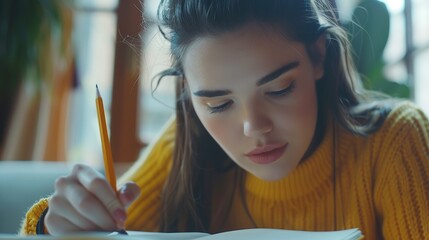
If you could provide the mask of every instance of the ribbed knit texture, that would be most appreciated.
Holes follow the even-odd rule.
[[[48,207],[48,200],[47,198],[43,198],[38,201],[30,208],[25,217],[22,223],[20,230],[20,234],[23,235],[35,235],[36,233],[36,227],[39,219],[44,210]]]
[[[130,229],[152,231],[159,231],[159,225],[160,219],[159,210],[161,206],[160,198],[164,183],[171,168],[172,163],[175,133],[175,128],[174,119],[170,119],[161,133],[152,144],[148,146],[143,155],[138,162],[134,164],[132,168],[119,179],[119,186],[128,181],[134,181],[141,187],[141,195],[128,209],[128,213],[126,229]]]
[[[429,123],[424,114],[411,103],[403,103],[391,112],[381,128],[375,133],[366,138],[354,135],[336,125],[328,124],[326,135],[317,149],[309,158],[304,160],[290,175],[280,181],[268,182],[261,180],[250,174],[246,175],[244,181],[244,192],[251,219],[246,212],[239,195],[239,191],[235,191],[230,211],[226,218],[214,219],[210,230],[214,232],[253,227],[276,228],[303,230],[337,230],[349,228],[360,228],[367,239],[429,239]],[[124,177],[121,181],[130,180],[135,181],[142,188],[142,195],[128,210],[127,229],[132,230],[158,231],[160,200],[162,188],[171,166],[175,125],[171,121],[170,125],[153,145],[149,147],[144,156]],[[214,180],[217,184],[213,196],[213,216],[218,216],[219,209],[227,199],[224,194],[233,188],[233,173],[229,172]],[[251,217],[256,225],[252,224]]]

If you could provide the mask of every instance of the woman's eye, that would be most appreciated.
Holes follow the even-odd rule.
[[[289,86],[283,89],[278,91],[273,91],[265,93],[267,94],[267,95],[276,97],[277,96],[282,96],[287,94],[291,92],[292,92],[295,87],[295,82],[292,82]]]
[[[232,101],[227,101],[229,102],[226,102],[220,105],[216,106],[207,106],[208,109],[210,113],[216,113],[224,111],[232,104]]]

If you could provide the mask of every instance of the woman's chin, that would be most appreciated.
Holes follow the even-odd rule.
[[[251,174],[262,180],[272,182],[279,181],[283,179],[289,175],[291,171],[292,170],[281,170],[277,169],[275,171],[269,170],[271,171],[259,172],[261,171],[256,172],[254,172]]]

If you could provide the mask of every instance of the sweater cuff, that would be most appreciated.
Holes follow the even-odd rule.
[[[36,234],[39,235],[46,234],[47,232],[45,227],[44,220],[46,214],[49,208],[50,207],[46,208],[42,213],[41,216],[40,216],[36,226]]]
[[[29,210],[24,218],[20,233],[24,235],[36,235],[37,233],[37,227],[39,220],[43,213],[48,207],[48,198],[43,198],[33,205]]]

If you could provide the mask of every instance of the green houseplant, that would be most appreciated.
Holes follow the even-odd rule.
[[[0,0],[0,117],[0,146],[5,134],[10,116],[18,90],[23,81],[33,81],[33,84],[40,87],[41,82],[45,80],[50,63],[48,55],[49,55],[52,44],[56,44],[62,50],[65,39],[62,31],[63,21],[61,12],[64,2],[60,0],[34,0],[30,1],[24,0]]]
[[[385,64],[383,60],[383,53],[389,36],[390,20],[390,14],[385,4],[377,0],[361,0],[354,10],[352,17],[352,21],[345,26],[349,33],[352,46],[354,53],[354,59],[364,84],[366,88],[383,92],[395,97],[409,98],[410,93],[407,85],[394,82],[385,78],[383,71]]]

